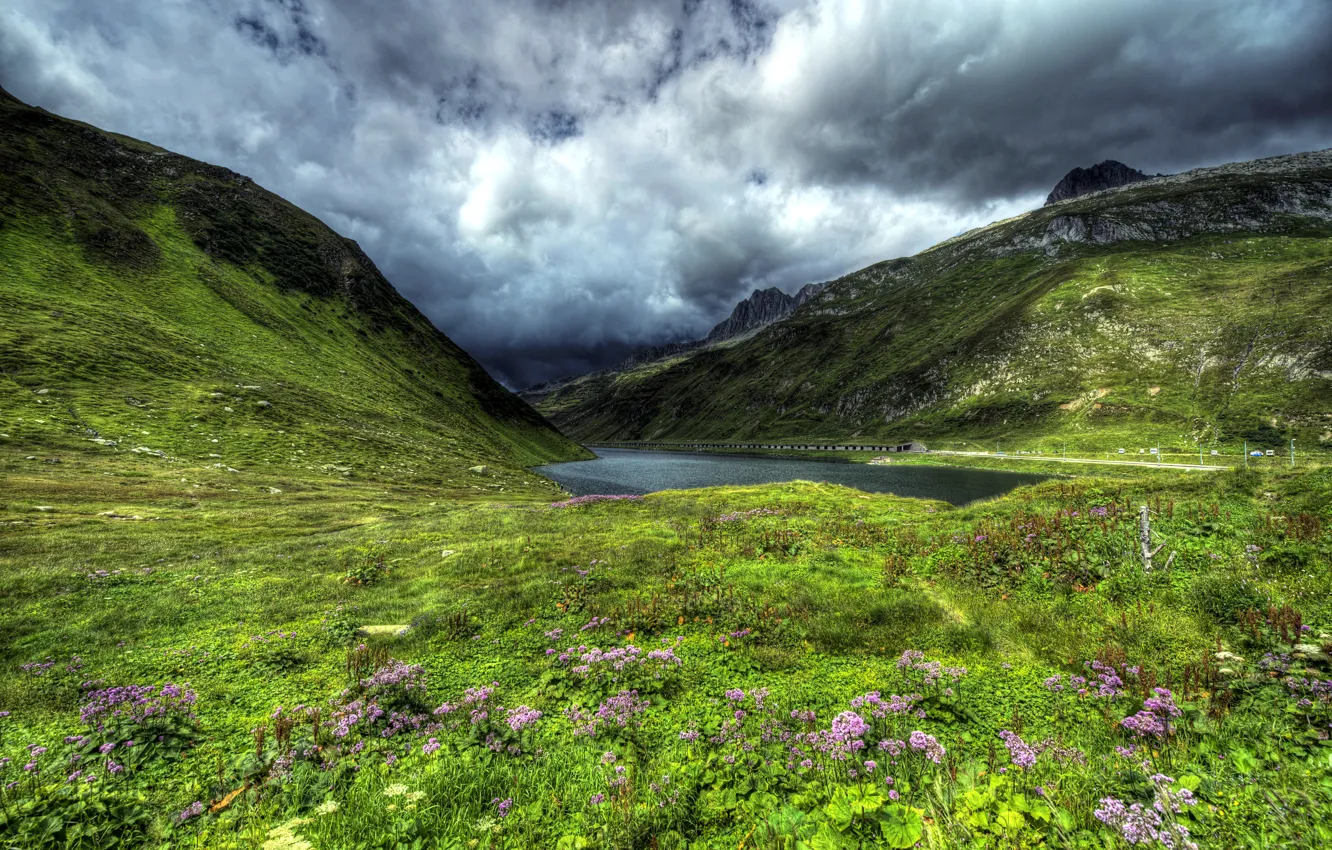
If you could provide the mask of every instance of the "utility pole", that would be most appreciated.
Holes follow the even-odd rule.
[[[1292,438],[1290,442],[1290,464],[1293,469],[1295,465],[1295,461],[1294,444],[1295,440]]]
[[[1244,441],[1244,446],[1243,451],[1245,468],[1247,469],[1249,464],[1248,460],[1247,441]]]

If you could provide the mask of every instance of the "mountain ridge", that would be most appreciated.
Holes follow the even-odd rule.
[[[1092,192],[970,231],[906,258],[884,261],[831,282],[818,299],[794,316],[728,348],[687,354],[652,368],[571,383],[538,405],[559,425],[581,439],[828,438],[938,438],[1009,432],[1040,436],[1173,432],[1172,439],[1213,440],[1281,431],[1327,442],[1332,431],[1320,424],[1332,411],[1332,344],[1320,318],[1332,313],[1327,234],[1332,233],[1332,151],[1318,151],[1192,170]],[[1267,290],[1287,291],[1287,278],[1304,284],[1275,302]]]
[[[749,297],[738,302],[729,317],[713,327],[706,336],[692,341],[666,343],[640,349],[611,368],[578,375],[570,375],[542,382],[519,390],[517,395],[530,403],[537,404],[549,394],[583,378],[614,374],[635,368],[644,364],[664,360],[709,346],[719,344],[745,336],[788,317],[822,291],[827,282],[805,284],[793,295],[789,295],[777,288],[755,289]]]
[[[467,466],[490,463],[511,469],[585,454],[525,403],[507,391],[392,287],[357,244],[245,176],[30,106],[5,92],[0,102],[0,316],[0,429],[9,443],[108,451],[138,448],[178,459],[217,456],[220,463],[313,467],[312,460],[365,473],[377,457],[468,488]],[[303,433],[302,457],[282,445],[292,433]],[[227,453],[207,450],[234,441]]]
[[[1062,178],[1047,197],[1045,206],[1098,191],[1115,188],[1149,179],[1151,176],[1115,160],[1106,160],[1087,168],[1075,167]]]

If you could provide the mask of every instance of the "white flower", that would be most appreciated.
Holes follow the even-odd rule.
[[[383,793],[385,796],[392,797],[405,796],[408,792],[407,785],[400,783],[395,783],[384,788]]]
[[[419,801],[425,797],[426,795],[424,791],[416,790],[418,791],[413,791],[406,794],[406,798],[410,801],[415,802]]]
[[[339,810],[339,805],[337,801],[329,799],[320,804],[315,810],[318,815],[327,815],[335,813]]]
[[[262,850],[313,850],[312,844],[296,835],[293,831],[296,827],[310,823],[309,819],[302,818],[291,821],[268,832],[268,838],[262,846]]]

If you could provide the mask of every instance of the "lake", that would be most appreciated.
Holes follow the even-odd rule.
[[[596,448],[597,459],[539,466],[534,470],[575,495],[604,494],[644,494],[661,490],[758,484],[799,480],[834,483],[865,491],[942,500],[957,505],[1001,495],[1016,487],[1046,479],[1042,475],[964,468],[917,465],[887,465],[683,452]]]

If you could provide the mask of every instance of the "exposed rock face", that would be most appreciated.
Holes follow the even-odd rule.
[[[612,368],[583,375],[568,376],[545,382],[520,390],[517,394],[531,405],[538,405],[549,395],[584,379],[628,371],[642,364],[677,356],[751,332],[786,318],[825,289],[827,282],[806,284],[794,295],[788,295],[777,289],[755,290],[751,296],[737,304],[729,318],[716,326],[705,338],[691,341],[668,343],[641,349]]]
[[[703,344],[703,340],[694,340],[685,342],[667,343],[637,351],[614,368],[618,371],[631,368],[639,364],[675,356],[697,348]]]
[[[1150,179],[1149,175],[1114,160],[1107,160],[1087,168],[1075,168],[1062,178],[1047,198],[1045,205],[1051,204],[1093,192],[1118,187],[1132,183]]]
[[[807,284],[793,297],[774,287],[763,290],[755,290],[751,296],[737,304],[729,318],[715,326],[705,339],[705,343],[714,343],[729,339],[784,319],[823,289],[824,284]]]

